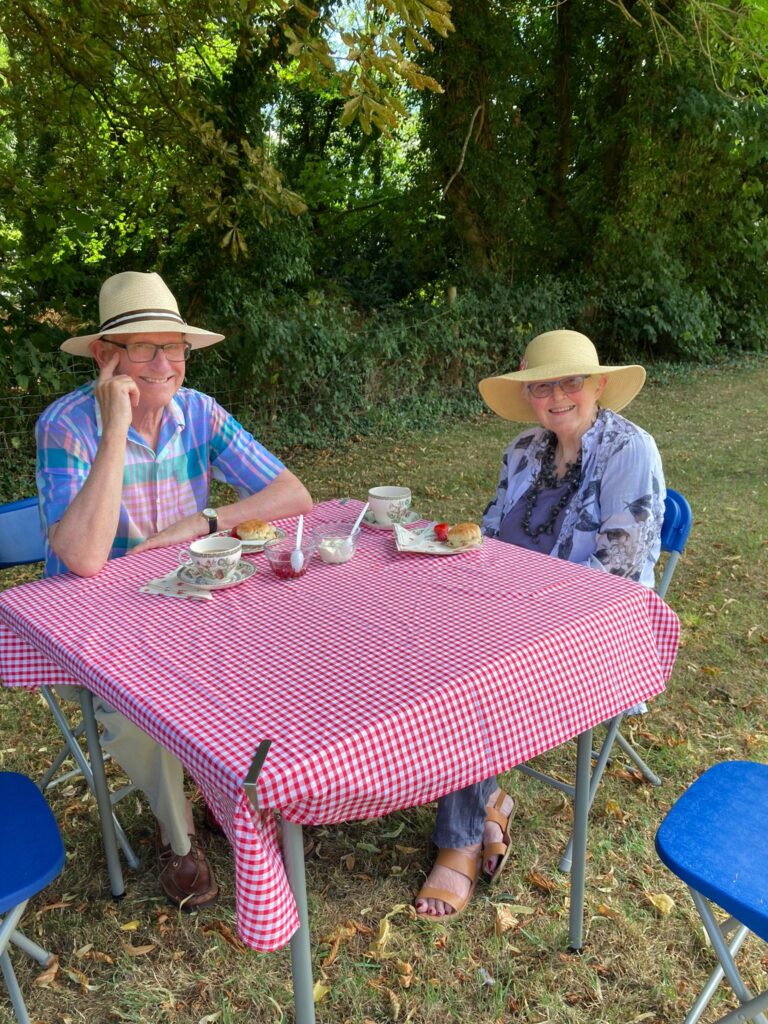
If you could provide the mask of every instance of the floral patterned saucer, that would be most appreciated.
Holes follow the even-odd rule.
[[[253,563],[240,561],[231,576],[222,580],[212,581],[197,573],[192,565],[181,566],[176,573],[177,578],[186,585],[198,587],[208,590],[222,589],[237,585],[249,579],[256,571],[256,567]]]

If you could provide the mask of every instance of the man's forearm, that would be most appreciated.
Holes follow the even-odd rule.
[[[312,499],[304,485],[289,470],[283,470],[276,479],[261,491],[237,502],[217,508],[220,529],[229,530],[247,519],[256,518],[267,521],[301,513],[308,513],[312,508]]]
[[[217,507],[219,529],[228,530],[248,519],[257,518],[267,521],[287,516],[310,512],[312,508],[311,496],[302,483],[289,470],[283,470],[273,481],[260,491],[232,504]],[[154,536],[147,539],[131,551],[136,552],[190,541],[206,532],[206,523],[199,512],[178,521]]]
[[[108,559],[116,535],[120,512],[125,454],[125,437],[118,432],[103,435],[87,479],[59,522],[49,529],[49,541],[54,552],[65,564],[69,570],[80,576],[92,576],[100,570]]]

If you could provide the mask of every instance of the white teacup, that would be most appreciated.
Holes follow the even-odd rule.
[[[375,521],[381,525],[389,525],[402,522],[407,515],[411,505],[412,498],[410,489],[405,487],[384,486],[371,488],[368,493],[368,501]]]
[[[197,574],[209,582],[223,581],[233,574],[239,563],[242,551],[241,541],[236,538],[224,536],[204,537],[192,542],[189,547],[179,554],[180,564],[192,566]]]

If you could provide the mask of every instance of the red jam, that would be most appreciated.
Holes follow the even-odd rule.
[[[310,559],[305,553],[304,562],[300,570],[296,571],[291,564],[291,551],[286,551],[270,557],[270,566],[279,579],[293,579],[298,578],[306,573]]]

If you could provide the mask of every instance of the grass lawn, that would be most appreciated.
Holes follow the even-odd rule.
[[[497,889],[479,888],[469,911],[455,924],[433,926],[414,920],[407,906],[429,866],[433,808],[418,808],[375,821],[311,829],[316,850],[307,863],[315,976],[323,986],[317,1021],[356,1024],[397,1021],[544,1024],[664,1024],[682,1019],[713,963],[685,890],[657,861],[652,840],[661,817],[682,789],[707,766],[720,759],[768,760],[768,474],[767,363],[759,360],[747,365],[671,376],[651,383],[628,410],[634,420],[656,435],[669,484],[689,497],[696,518],[691,538],[668,595],[683,624],[681,651],[669,688],[633,726],[635,742],[665,783],[658,790],[641,782],[617,760],[606,773],[592,813],[587,883],[586,952],[582,958],[566,955],[567,883],[555,868],[572,820],[567,800],[513,771],[503,779],[519,803],[512,829],[515,852]],[[225,839],[211,839],[211,853],[224,893],[216,908],[191,917],[176,914],[159,895],[152,856],[153,818],[140,799],[130,797],[121,816],[147,867],[128,879],[128,895],[118,905],[109,899],[95,808],[78,781],[51,797],[69,853],[63,875],[29,905],[24,931],[59,955],[56,968],[44,974],[28,959],[13,955],[32,1019],[45,1024],[290,1022],[293,1018],[288,950],[266,955],[243,949],[234,935],[233,877]],[[477,519],[495,487],[501,451],[514,426],[486,417],[407,437],[362,440],[335,451],[289,453],[287,460],[319,500],[346,495],[362,497],[373,484],[399,483],[412,487],[415,506],[428,518]],[[2,690],[1,767],[38,777],[58,747],[55,726],[38,695]],[[751,939],[742,952],[745,979],[755,989],[766,986],[767,950]],[[550,770],[570,773],[574,754],[572,745],[543,759]],[[722,996],[704,1020],[714,1020],[730,1004]],[[658,895],[672,897],[669,912],[657,910]],[[4,586],[33,576],[8,572]],[[0,1022],[14,1020],[3,1000]],[[383,926],[385,941],[373,945]]]

